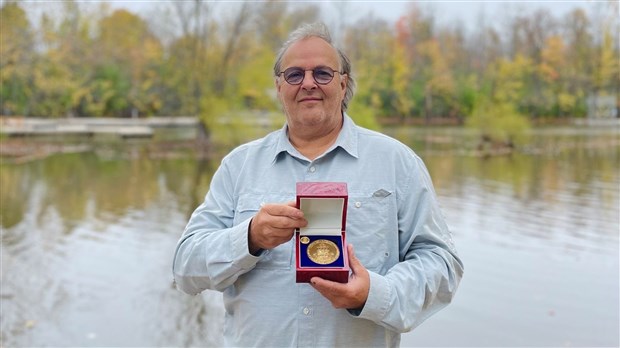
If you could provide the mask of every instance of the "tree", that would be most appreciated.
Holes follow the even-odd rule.
[[[31,113],[38,116],[49,117],[56,117],[73,116],[80,113],[79,106],[81,98],[89,95],[90,91],[88,87],[89,80],[92,76],[90,65],[92,61],[90,34],[91,30],[90,18],[81,10],[78,3],[74,1],[61,2],[62,13],[56,19],[46,13],[42,16],[40,25],[42,36],[40,46],[44,54],[38,56],[33,65],[32,77],[35,93],[33,93]]]
[[[519,101],[523,99],[522,94],[526,93],[525,84],[532,70],[531,59],[518,54],[513,61],[504,59],[496,63],[489,71],[487,77],[493,82],[493,87],[489,96],[481,96],[477,98],[472,113],[466,120],[466,125],[474,129],[480,134],[480,150],[494,152],[500,149],[511,149],[522,140],[525,132],[529,127],[529,120],[519,109]]]
[[[30,81],[30,71],[36,56],[34,48],[34,33],[25,11],[15,1],[6,1],[0,10],[0,113],[7,115],[21,114],[26,115],[30,114],[29,105],[31,96],[33,92]]]
[[[127,116],[139,113],[149,115],[155,113],[162,105],[154,87],[158,84],[159,75],[157,69],[162,59],[163,49],[160,42],[150,31],[147,24],[139,17],[125,10],[116,10],[109,16],[102,18],[99,23],[99,34],[94,41],[98,59],[95,64],[97,70],[108,70],[110,65],[114,65],[129,82],[129,87],[126,93],[117,93],[115,97],[126,101],[110,105],[111,109],[106,111],[108,113]]]
[[[244,107],[251,109],[267,111],[277,109],[276,94],[272,69],[275,58],[275,53],[266,47],[254,44],[245,48],[247,55],[245,64],[241,64],[237,72],[237,98],[240,98]]]
[[[618,83],[620,72],[619,68],[620,60],[618,55],[618,51],[614,49],[613,36],[610,24],[602,26],[603,36],[597,55],[597,63],[594,71],[593,82],[594,91],[600,91],[607,93],[618,87]]]
[[[510,55],[513,56],[521,55],[529,58],[536,63],[540,60],[540,55],[548,36],[553,34],[556,28],[556,24],[548,10],[544,9],[540,9],[533,13],[524,13],[515,17],[510,25]]]
[[[504,56],[500,34],[494,29],[494,28],[481,26],[476,33],[468,45],[467,51],[470,58],[472,72],[476,74],[478,78],[482,78],[491,64]]]
[[[391,68],[394,45],[391,29],[385,20],[374,18],[371,13],[357,21],[345,32],[344,47],[352,63],[354,76],[357,82],[357,90],[348,112],[356,123],[372,129],[378,129],[378,119],[382,116],[389,116],[394,112],[390,100],[392,91],[391,82]]]
[[[568,87],[569,83],[566,72],[568,67],[567,54],[567,49],[562,36],[555,35],[548,38],[541,52],[541,61],[537,68],[537,73],[543,84],[543,86],[540,91],[541,97],[548,106],[548,111],[540,107],[538,113],[541,114],[544,112],[549,116],[564,116],[569,114],[576,106],[577,98],[569,92]]]
[[[471,115],[467,118],[466,125],[471,128],[476,130],[479,135],[479,141],[478,148],[483,155],[502,154],[512,150],[514,147],[524,139],[524,135],[530,126],[527,118],[515,108],[515,104],[487,97],[481,97],[477,101]]]
[[[411,84],[413,72],[410,67],[412,66],[411,57],[411,53],[408,46],[410,42],[410,33],[407,24],[407,17],[403,16],[396,22],[396,39],[394,42],[393,53],[390,60],[391,66],[391,78],[393,93],[392,105],[398,116],[403,120],[410,116],[414,105],[414,101],[411,97]]]
[[[454,96],[454,82],[452,74],[441,50],[438,41],[433,39],[419,44],[418,48],[420,55],[424,61],[423,65],[425,68],[422,72],[423,78],[426,82],[424,93],[424,113],[427,123],[433,115],[433,99],[438,97],[442,99],[446,104],[450,105]]]
[[[32,5],[22,9],[20,1],[6,0],[0,9],[0,98],[0,113],[13,115],[66,116],[192,115],[213,121],[224,114],[245,109],[275,110],[271,65],[287,34],[302,23],[327,18],[316,4],[271,0],[261,2],[215,2],[203,0],[161,2],[160,12],[148,19],[125,10],[114,11],[108,6],[69,0],[47,4],[36,29],[28,21]],[[473,35],[453,23],[443,26],[432,11],[413,3],[395,26],[368,13],[353,24],[340,19],[336,33],[353,63],[358,89],[350,111],[355,120],[374,127],[376,118],[401,122],[423,115],[428,119],[435,116],[468,117],[482,103],[510,103],[516,112],[533,117],[585,116],[587,96],[593,93],[620,94],[617,1],[599,4],[600,11],[589,17],[589,13],[579,8],[560,19],[543,10],[525,14],[513,12],[497,29],[487,25],[482,14]],[[345,3],[336,6],[338,11],[345,11]]]
[[[593,71],[594,53],[593,44],[594,41],[589,29],[591,25],[586,13],[583,9],[576,9],[566,15],[563,21],[563,37],[565,37],[567,49],[568,64],[566,72],[566,76],[568,83],[568,93],[576,98],[580,101],[571,112],[572,116],[585,115],[585,99],[591,88],[591,78]]]
[[[286,37],[288,28],[284,24],[284,20],[283,19],[289,10],[288,2],[285,1],[269,0],[257,5],[256,11],[257,15],[254,21],[254,25],[256,29],[257,40],[268,47],[271,51],[276,52],[280,47]]]
[[[230,66],[234,66],[234,63],[238,62],[238,51],[241,46],[240,43],[243,42],[243,36],[248,27],[247,23],[250,22],[251,13],[250,4],[247,2],[243,2],[225,31],[224,48],[219,65],[220,65],[219,74],[217,74],[214,83],[214,92],[220,96],[224,95],[228,82]]]

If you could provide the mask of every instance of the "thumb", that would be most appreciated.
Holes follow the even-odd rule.
[[[355,255],[353,245],[348,243],[347,248],[349,259],[349,264],[351,268],[353,274],[356,274],[364,271],[366,269]]]

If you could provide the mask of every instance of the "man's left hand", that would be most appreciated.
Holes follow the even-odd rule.
[[[363,308],[368,296],[370,285],[370,279],[368,271],[361,263],[354,254],[353,245],[347,245],[349,258],[349,263],[352,272],[349,279],[348,283],[345,284],[326,280],[318,277],[311,278],[311,285],[333,304],[334,308],[359,309]]]

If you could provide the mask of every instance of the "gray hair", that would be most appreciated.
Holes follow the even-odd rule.
[[[283,56],[290,46],[299,41],[308,38],[317,37],[325,41],[337,51],[340,61],[340,72],[347,75],[347,84],[344,98],[341,105],[343,112],[347,110],[348,105],[354,94],[356,89],[356,83],[352,74],[352,69],[350,60],[333,42],[328,29],[322,22],[316,22],[318,23],[304,24],[291,33],[279,51],[274,66],[274,76],[278,77],[281,71],[281,67]]]

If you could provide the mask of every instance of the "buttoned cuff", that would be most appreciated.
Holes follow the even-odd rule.
[[[391,296],[391,288],[386,278],[378,274],[371,271],[368,271],[370,279],[370,287],[367,300],[362,310],[355,313],[355,311],[349,311],[353,314],[356,315],[360,318],[368,319],[374,322],[380,322],[385,316],[388,310]]]
[[[260,259],[260,256],[264,255],[264,252],[258,256],[250,255],[248,241],[248,230],[251,219],[250,218],[236,226],[232,227],[230,233],[231,246],[233,261],[233,265],[244,270],[249,270],[253,268]]]

